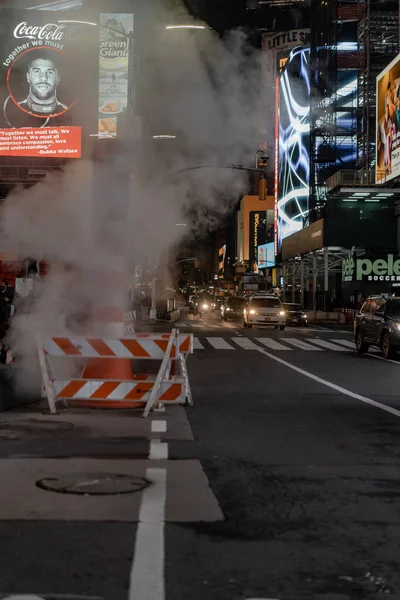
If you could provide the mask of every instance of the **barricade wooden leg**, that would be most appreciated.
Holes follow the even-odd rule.
[[[47,364],[45,355],[42,346],[39,341],[37,344],[38,350],[39,362],[41,370],[42,380],[46,394],[48,402],[49,408],[51,414],[57,414],[53,387],[48,374]]]
[[[174,337],[175,336],[171,335],[168,342],[167,348],[165,353],[155,382],[153,387],[148,401],[147,402],[143,413],[143,417],[147,418],[152,408],[156,406],[159,398],[159,392],[162,381],[165,381],[167,372],[171,357],[171,353],[174,341]]]

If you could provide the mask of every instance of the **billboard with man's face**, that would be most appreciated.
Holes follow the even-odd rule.
[[[391,180],[400,175],[400,54],[378,75],[376,85],[376,99],[377,103],[376,112],[376,183],[382,183]]]
[[[98,55],[98,32],[96,27],[86,27],[68,22],[65,13],[52,13],[41,11],[22,11],[0,10],[0,156],[19,156],[61,158],[81,158],[82,132],[88,135],[96,130],[96,90]]]

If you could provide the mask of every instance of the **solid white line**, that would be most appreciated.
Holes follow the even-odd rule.
[[[167,422],[164,420],[153,420],[151,423],[151,431],[154,433],[165,433],[167,430]]]
[[[232,346],[221,337],[206,337],[207,341],[216,349],[221,350],[234,350],[236,349]]]
[[[308,339],[309,342],[316,345],[320,346],[325,349],[333,351],[347,352],[351,351],[347,348],[341,347],[335,344],[329,342],[329,341],[317,339]]]
[[[375,358],[381,360],[385,362],[389,362],[393,364],[400,365],[400,362],[395,360],[390,359],[386,359],[382,356],[380,356],[376,354],[366,353],[365,356],[368,357]]]
[[[204,347],[198,339],[199,338],[194,337],[193,342],[193,346],[194,350],[202,350],[206,349]]]
[[[306,351],[323,351],[319,348],[318,348],[300,340],[298,340],[295,338],[284,338],[285,342]]]
[[[385,411],[395,416],[400,417],[400,411],[391,407],[375,401],[367,397],[358,394],[332,383],[302,369],[260,348],[259,352],[281,364],[311,379],[345,395]]]
[[[355,343],[354,341],[338,339],[333,339],[335,340],[331,340],[331,341],[341,345],[343,345],[353,350],[355,350]]]
[[[164,560],[165,556],[164,537],[167,471],[164,469],[148,468],[145,476],[153,483],[143,491],[139,514],[139,522],[136,537],[134,556],[131,570],[128,600],[165,600],[165,587]]]
[[[168,444],[159,440],[151,440],[150,444],[150,448],[149,459],[156,460],[164,460],[168,459]]]
[[[274,339],[270,338],[256,338],[258,342],[273,350],[277,350],[279,351],[283,350],[286,351],[290,351],[293,349],[292,348],[285,346]]]

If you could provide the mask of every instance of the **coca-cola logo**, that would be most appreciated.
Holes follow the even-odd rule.
[[[32,40],[61,41],[64,35],[65,25],[62,25],[53,23],[49,23],[42,26],[33,26],[29,25],[25,22],[21,22],[14,28],[14,37],[18,39],[28,38],[28,39]]]

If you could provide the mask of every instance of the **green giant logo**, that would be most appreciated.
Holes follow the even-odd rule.
[[[400,258],[395,258],[393,254],[388,254],[385,260],[382,258],[373,260],[366,258],[360,258],[354,259],[350,256],[342,262],[342,281],[355,281],[386,282],[400,281]]]

